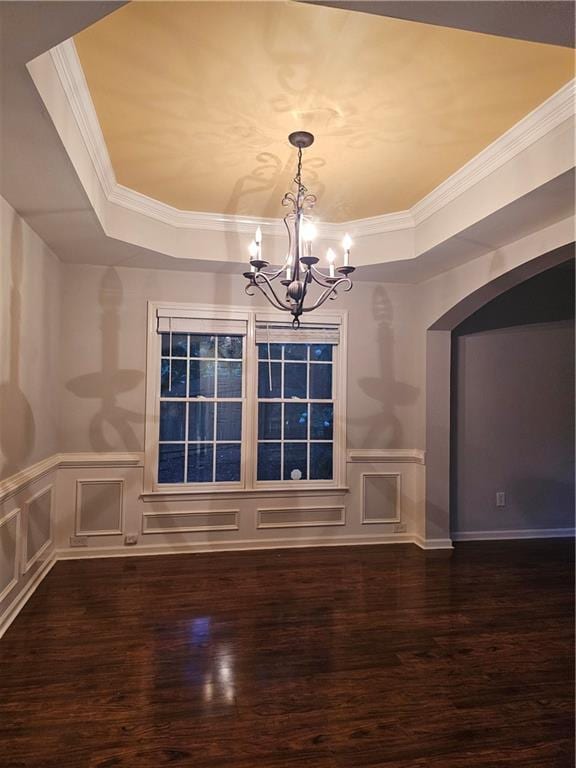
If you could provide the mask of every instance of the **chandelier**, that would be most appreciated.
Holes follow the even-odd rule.
[[[262,247],[262,234],[259,226],[249,249],[250,270],[243,274],[247,280],[246,293],[252,296],[257,288],[272,305],[280,310],[289,312],[293,315],[292,326],[297,329],[300,325],[300,316],[304,313],[313,311],[323,305],[327,300],[336,298],[338,290],[348,291],[353,287],[349,275],[356,269],[349,264],[352,241],[347,233],[343,239],[343,265],[335,266],[336,254],[331,248],[326,252],[327,272],[318,267],[319,258],[312,253],[312,244],[317,231],[309,215],[316,202],[316,197],[308,192],[301,179],[302,167],[302,150],[312,145],[314,137],[310,132],[298,131],[287,136],[290,144],[298,150],[297,172],[293,180],[293,190],[286,193],[281,204],[290,208],[283,220],[288,234],[288,246],[286,259],[282,267],[268,269],[270,263],[263,258]],[[309,301],[308,290],[312,284],[317,284],[322,289],[315,301]],[[285,287],[285,299],[279,296],[273,285],[276,280]]]

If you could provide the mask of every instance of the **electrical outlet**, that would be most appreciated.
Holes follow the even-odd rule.
[[[402,523],[400,523],[394,525],[394,532],[397,533],[406,533],[407,529],[407,525]]]
[[[88,536],[80,536],[76,535],[70,537],[70,547],[88,547]]]
[[[506,506],[506,501],[505,492],[501,491],[500,492],[496,492],[496,506],[498,507],[502,507]]]
[[[138,540],[138,536],[135,534],[126,534],[124,540],[124,544],[127,546],[133,546],[137,544]]]

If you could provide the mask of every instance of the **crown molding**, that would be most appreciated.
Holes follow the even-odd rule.
[[[279,236],[285,232],[284,225],[281,219],[277,219],[205,212],[182,211],[122,185],[116,183],[108,196],[109,201],[173,227],[200,230],[231,232],[246,234],[252,234],[259,225],[265,234]]]
[[[124,186],[115,183],[108,196],[109,201],[174,227],[179,228],[252,234],[259,225],[265,234],[276,236],[285,236],[286,230],[282,219],[265,218],[205,212],[182,211]],[[356,236],[361,236],[413,228],[415,223],[409,210],[374,217],[339,223],[317,222],[317,227],[320,235],[327,238],[340,238],[346,231]]]
[[[72,37],[50,50],[50,55],[92,162],[104,195],[109,202],[175,228],[245,234],[251,234],[258,225],[266,235],[281,236],[285,233],[282,219],[277,219],[205,212],[183,211],[124,186],[117,182],[101,128],[74,42]],[[573,115],[576,95],[576,81],[572,80],[448,178],[410,209],[367,218],[337,223],[318,222],[319,235],[327,239],[337,239],[346,231],[356,237],[360,237],[414,229],[421,223],[453,201]]]
[[[95,169],[97,176],[105,195],[109,200],[117,185],[116,177],[82,66],[81,65],[73,39],[71,38],[51,49],[49,52],[59,77],[68,101]]]
[[[499,137],[412,207],[411,212],[416,224],[421,223],[453,200],[511,160],[524,150],[575,114],[576,80],[573,79]]]

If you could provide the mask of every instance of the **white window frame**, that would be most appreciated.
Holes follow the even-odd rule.
[[[344,490],[346,474],[346,387],[347,357],[347,310],[327,312],[316,311],[310,322],[340,325],[340,342],[333,349],[333,390],[334,412],[333,451],[333,480],[303,480],[257,481],[258,415],[258,355],[255,341],[256,320],[273,323],[286,322],[288,316],[279,312],[268,312],[255,308],[184,303],[148,301],[144,473],[144,494],[155,496],[190,496],[237,493],[244,494],[265,493],[273,491],[296,491],[300,492]],[[239,482],[217,483],[183,483],[173,484],[157,483],[159,443],[161,335],[157,332],[157,316],[159,312],[192,316],[199,319],[214,320],[240,320],[248,323],[244,343],[245,355],[243,369],[242,449],[241,478]],[[298,331],[294,331],[296,343]]]

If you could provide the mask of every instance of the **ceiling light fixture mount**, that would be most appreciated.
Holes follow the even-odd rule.
[[[267,269],[270,263],[262,258],[262,233],[259,226],[249,248],[251,270],[243,274],[248,281],[245,291],[249,295],[254,295],[254,289],[258,288],[271,304],[280,310],[289,312],[293,315],[292,326],[297,329],[300,325],[300,315],[315,310],[328,300],[336,298],[338,289],[348,291],[353,287],[349,275],[356,269],[348,263],[352,244],[351,237],[347,233],[342,242],[344,252],[342,266],[335,267],[336,255],[332,248],[327,251],[328,273],[323,272],[317,265],[320,259],[312,254],[312,243],[317,231],[309,215],[316,202],[316,197],[308,192],[302,181],[302,151],[314,142],[314,135],[305,131],[296,131],[289,135],[288,140],[298,151],[297,171],[293,181],[293,189],[285,194],[281,204],[291,208],[283,219],[288,233],[288,253],[283,266],[278,269]],[[313,283],[319,285],[323,290],[314,302],[306,305],[308,289]],[[285,300],[279,297],[272,284],[277,278],[286,289]]]

